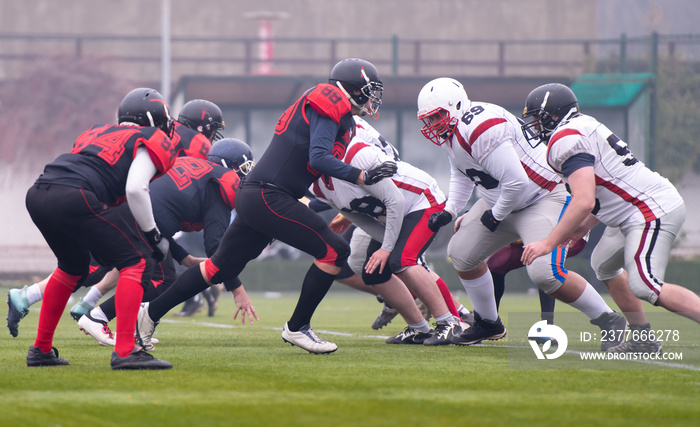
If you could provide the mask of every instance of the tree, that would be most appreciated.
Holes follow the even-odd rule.
[[[83,132],[95,124],[113,123],[118,106],[122,98],[132,87],[127,81],[116,76],[114,70],[108,70],[105,63],[101,63],[99,58],[60,57],[36,61],[28,61],[20,78],[0,86],[0,129],[4,130],[0,144],[0,166],[19,172],[24,170],[33,171],[51,161],[58,155],[70,150],[75,139]]]
[[[686,172],[690,170],[700,174],[700,65],[671,58],[660,62],[658,77],[658,92],[657,141],[655,151],[658,171],[673,181],[681,179]]]

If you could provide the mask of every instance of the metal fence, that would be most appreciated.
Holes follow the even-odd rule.
[[[382,69],[384,75],[409,76],[439,74],[516,77],[523,76],[575,76],[582,73],[598,72],[619,73],[644,72],[655,73],[659,57],[677,58],[682,61],[700,62],[700,34],[672,35],[653,35],[642,37],[622,37],[615,39],[580,40],[418,40],[395,37],[387,39],[334,39],[278,38],[270,41],[253,38],[171,37],[170,48],[174,81],[185,75],[254,75],[271,68],[257,52],[263,43],[274,42],[273,72],[285,75],[324,75],[339,59],[356,56],[366,58]],[[54,57],[94,57],[104,61],[128,64],[123,70],[136,79],[159,74],[161,65],[161,36],[143,36],[14,34],[0,33],[0,79],[11,79],[20,75],[24,62]]]

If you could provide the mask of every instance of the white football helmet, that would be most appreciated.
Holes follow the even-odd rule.
[[[418,109],[417,118],[423,121],[424,125],[421,131],[424,136],[435,144],[440,145],[450,139],[456,128],[457,123],[468,109],[471,103],[462,84],[455,79],[443,77],[432,80],[423,87],[418,95],[417,104]]]

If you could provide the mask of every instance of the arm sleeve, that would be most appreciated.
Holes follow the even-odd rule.
[[[562,165],[562,173],[564,177],[567,177],[577,170],[584,167],[593,167],[595,162],[595,158],[592,154],[580,153],[574,155],[565,161]]]
[[[384,224],[369,216],[362,213],[339,211],[355,225],[360,228],[372,237],[372,239],[381,242],[383,241],[385,228]]]
[[[156,175],[157,170],[146,147],[139,147],[129,170],[126,183],[126,196],[129,207],[140,228],[144,231],[150,231],[156,227],[156,223],[153,215],[149,189],[150,180]]]
[[[449,212],[456,218],[461,212],[467,204],[473,192],[474,184],[464,173],[460,171],[451,163],[450,172],[450,178],[448,195],[448,199],[446,203],[445,210]]]
[[[314,198],[310,200],[309,204],[309,208],[313,210],[314,212],[318,213],[323,212],[330,209],[331,207],[323,201],[317,198]]]
[[[343,162],[332,155],[336,135],[339,129],[339,125],[330,118],[320,115],[312,108],[307,108],[306,112],[309,118],[310,134],[309,161],[309,165],[314,169],[325,175],[336,177],[349,182],[356,183],[359,176],[362,171]]]
[[[172,237],[167,237],[170,244],[169,248],[171,255],[175,261],[181,264],[182,260],[189,255],[189,252],[185,250],[182,246],[178,244],[176,240]]]
[[[363,186],[369,193],[383,202],[386,208],[386,213],[385,228],[382,241],[382,249],[391,252],[394,248],[403,224],[405,199],[391,179],[384,179],[373,185]]]
[[[211,257],[217,250],[224,234],[230,223],[231,210],[221,197],[219,187],[211,181],[206,188],[203,224],[204,245],[207,257]]]
[[[512,212],[515,207],[521,200],[524,189],[529,179],[521,164],[518,156],[510,142],[506,142],[501,144],[485,157],[482,163],[483,167],[488,173],[499,181],[501,189],[498,199],[492,208],[492,212],[495,219],[501,221]]]

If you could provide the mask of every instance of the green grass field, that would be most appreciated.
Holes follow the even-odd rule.
[[[260,293],[250,294],[261,319],[253,325],[242,326],[233,319],[233,298],[224,294],[216,317],[208,318],[204,312],[187,319],[168,317],[154,335],[161,340],[154,354],[175,364],[170,371],[112,372],[108,363],[112,349],[98,346],[92,338],[81,333],[67,311],[59,326],[54,344],[71,363],[70,367],[26,368],[26,352],[35,337],[39,306],[34,306],[20,325],[20,337],[12,338],[4,327],[0,336],[0,426],[121,426],[125,425],[158,426],[416,426],[476,425],[481,426],[589,426],[696,425],[700,416],[700,362],[687,369],[671,364],[643,370],[636,366],[623,369],[515,369],[509,366],[509,341],[516,342],[515,336],[484,346],[458,347],[388,346],[382,338],[399,332],[404,325],[400,317],[381,331],[373,331],[369,326],[382,307],[370,296],[358,293],[332,291],[319,307],[312,324],[319,335],[338,344],[340,350],[330,355],[313,355],[284,343],[280,336],[281,328],[293,309],[298,294],[282,294],[272,298]],[[539,311],[536,295],[506,295],[501,312],[508,327],[508,312]],[[556,312],[572,311],[560,304]]]

